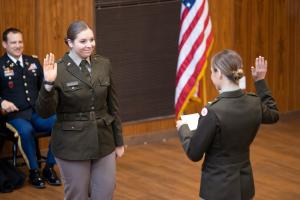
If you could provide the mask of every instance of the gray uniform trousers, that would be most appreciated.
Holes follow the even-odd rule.
[[[102,158],[96,160],[76,161],[65,160],[56,158],[57,163],[59,167],[64,185],[65,200],[88,200],[89,194],[91,200],[112,200],[115,187],[116,163],[116,156],[114,151],[112,153]]]

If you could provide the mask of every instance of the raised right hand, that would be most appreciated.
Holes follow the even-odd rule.
[[[254,81],[258,81],[264,79],[266,75],[267,71],[267,60],[264,59],[264,57],[260,56],[256,58],[255,63],[255,67],[252,66],[251,68],[252,74],[252,78],[253,76]]]
[[[57,76],[57,63],[55,63],[55,57],[53,53],[48,53],[44,59],[43,69],[44,75],[44,79],[49,82],[54,82]]]
[[[1,103],[1,107],[4,112],[4,113],[8,113],[16,111],[20,111],[19,110],[15,105],[15,104],[9,101],[5,100],[4,99]]]

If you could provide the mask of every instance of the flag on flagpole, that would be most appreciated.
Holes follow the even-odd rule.
[[[182,114],[189,100],[196,90],[197,82],[203,77],[207,63],[207,57],[213,42],[213,37],[211,21],[209,13],[208,2],[207,0],[182,0],[181,8],[180,21],[179,50],[176,77],[175,105],[176,115],[176,120]]]

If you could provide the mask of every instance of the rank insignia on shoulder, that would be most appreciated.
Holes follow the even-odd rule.
[[[212,101],[209,101],[208,104],[208,106],[212,106],[212,105],[220,100],[220,98],[216,98]]]
[[[36,55],[32,55],[33,58],[38,58],[38,56]]]
[[[205,106],[201,111],[201,116],[206,116],[208,114],[208,110]]]
[[[63,62],[63,59],[61,58],[57,60],[56,63],[60,63]]]
[[[251,92],[250,92],[246,94],[249,94],[247,95],[253,96],[257,96],[255,93]]]

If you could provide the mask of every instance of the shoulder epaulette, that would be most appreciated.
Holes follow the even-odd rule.
[[[257,96],[255,93],[251,92],[248,92],[250,93],[247,93],[247,95],[252,96],[258,97]]]
[[[100,60],[105,60],[107,62],[110,60],[108,58],[98,54],[94,54],[92,57],[93,59]]]
[[[99,55],[99,54],[92,54],[94,55],[90,55],[94,58],[99,58],[104,57]]]
[[[211,106],[220,100],[222,98],[217,98],[219,97],[215,98],[213,101],[209,101],[207,105],[207,106]]]
[[[32,57],[37,59],[39,57],[36,55],[31,55]]]
[[[61,58],[57,60],[56,63],[62,63],[63,61],[63,59]]]

